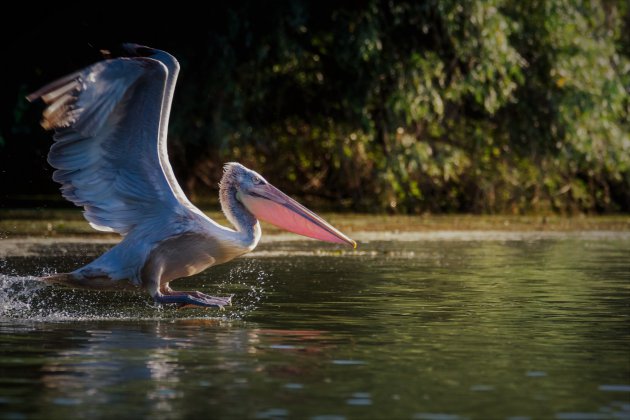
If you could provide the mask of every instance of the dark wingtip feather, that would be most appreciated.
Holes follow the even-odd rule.
[[[72,121],[72,109],[73,104],[76,100],[76,93],[81,89],[81,83],[75,75],[74,77],[64,78],[50,84],[27,96],[27,100],[33,101],[41,98],[48,106],[43,113],[43,118],[41,122],[42,127],[47,130],[68,126]]]
[[[34,92],[33,92],[26,96],[26,98],[30,103],[40,98],[44,99],[44,96],[77,79],[80,73],[81,72],[76,72],[63,77],[58,79],[46,85]]]

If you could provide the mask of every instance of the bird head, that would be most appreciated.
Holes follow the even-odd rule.
[[[221,181],[221,189],[227,191],[227,184],[232,187],[237,200],[255,217],[288,231],[323,241],[346,244],[356,247],[356,242],[339,231],[320,217],[272,185],[258,173],[245,167],[238,163],[229,163],[225,165],[223,177]]]

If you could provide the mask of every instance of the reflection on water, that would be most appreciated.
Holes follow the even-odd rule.
[[[235,306],[224,311],[178,310],[156,308],[145,294],[74,291],[45,287],[22,276],[52,269],[68,270],[102,250],[100,244],[40,244],[36,252],[5,254],[2,272],[12,274],[0,278],[0,416],[57,418],[118,415],[164,418],[398,418],[431,419],[500,418],[617,419],[630,417],[630,238],[619,234],[613,237],[490,237],[411,240],[371,240],[357,253],[340,252],[311,242],[268,242],[254,256],[208,271],[181,284],[210,293],[235,293]]]

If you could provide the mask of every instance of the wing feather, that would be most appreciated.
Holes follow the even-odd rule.
[[[182,205],[175,196],[160,162],[160,125],[165,88],[168,72],[166,66],[156,59],[135,57],[102,61],[56,81],[28,96],[29,100],[41,98],[48,106],[43,114],[42,127],[55,130],[53,143],[48,154],[48,162],[56,169],[52,179],[61,184],[62,195],[76,205],[84,207],[85,218],[98,230],[114,231],[124,235],[149,218],[179,211]]]

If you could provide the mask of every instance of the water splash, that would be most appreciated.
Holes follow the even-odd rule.
[[[148,303],[146,298],[134,293],[90,291],[69,289],[49,285],[32,276],[13,276],[0,274],[0,321],[6,320],[51,321],[113,320],[162,319],[169,311]]]
[[[193,309],[179,310],[171,306],[156,305],[142,289],[137,292],[81,290],[48,285],[35,276],[25,276],[0,274],[0,321],[17,319],[43,322],[97,320],[119,320],[123,321],[213,318],[232,320],[241,320],[259,307],[267,292],[273,288],[266,284],[269,275],[261,270],[255,261],[246,261],[231,269],[223,282],[211,285],[212,290],[203,291],[218,295],[234,295],[234,305],[223,310],[211,309]],[[43,275],[52,274],[46,269],[40,269]]]
[[[233,300],[233,305],[230,309],[227,315],[229,319],[243,319],[250,313],[256,310],[264,300],[268,293],[273,292],[273,284],[266,282],[270,278],[270,274],[263,271],[255,261],[254,260],[244,261],[238,266],[230,270],[225,280],[218,285],[219,290],[228,289],[234,292],[237,288],[237,293]]]
[[[30,312],[33,308],[32,302],[46,285],[39,281],[34,277],[15,277],[0,274],[0,319],[5,318],[14,318],[20,314]]]

